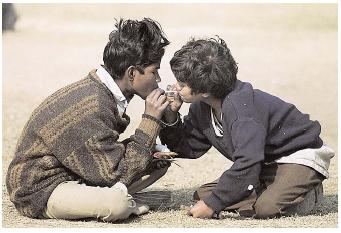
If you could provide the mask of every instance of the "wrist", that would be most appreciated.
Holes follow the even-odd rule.
[[[213,210],[216,215],[220,215],[218,214],[226,207],[223,203],[216,195],[212,193],[212,194],[207,197],[203,199],[204,203]]]
[[[158,121],[161,120],[162,116],[162,115],[157,114],[153,114],[145,111],[143,114],[144,115],[146,115]]]
[[[181,118],[181,115],[178,111],[176,114],[175,112],[175,117],[165,119],[167,118],[165,117],[164,116],[161,120],[162,125],[165,127],[171,127],[175,125],[179,122]]]
[[[173,123],[177,120],[178,114],[178,112],[173,112],[171,109],[167,108],[166,108],[163,114],[163,117],[161,119],[166,123]]]
[[[135,140],[145,147],[151,149],[154,145],[157,137],[161,128],[161,121],[150,115],[144,114],[143,113],[142,118],[142,119],[135,133]]]

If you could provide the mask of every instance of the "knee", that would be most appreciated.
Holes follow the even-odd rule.
[[[279,206],[275,200],[271,198],[264,198],[260,197],[260,199],[259,197],[254,205],[254,207],[256,214],[255,218],[263,218],[261,219],[267,218],[271,218],[276,217],[281,215],[281,210]]]
[[[122,191],[115,188],[110,188],[110,190],[108,193],[107,199],[104,201],[107,203],[105,209],[102,214],[98,214],[98,216],[102,215],[101,219],[108,222],[113,222],[118,220],[122,220],[127,218],[131,215],[132,211],[135,206],[135,203],[131,196]]]

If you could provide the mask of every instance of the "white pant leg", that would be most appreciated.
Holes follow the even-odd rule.
[[[127,190],[119,187],[96,187],[78,183],[77,181],[70,181],[59,184],[52,193],[47,204],[44,215],[49,218],[64,219],[72,219],[95,218],[102,219],[100,220],[111,222],[128,218],[132,213],[141,214],[148,211],[148,206],[136,206],[135,202],[127,192]]]

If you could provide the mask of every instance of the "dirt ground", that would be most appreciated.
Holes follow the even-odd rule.
[[[318,120],[322,126],[322,136],[325,142],[337,152],[338,147],[337,94],[337,4],[306,4],[302,5],[248,4],[132,4],[128,5],[106,4],[55,4],[41,5],[16,4],[16,8],[19,16],[15,31],[2,34],[2,92],[2,188],[2,226],[7,228],[18,227],[80,227],[84,228],[103,227],[233,227],[314,227],[319,228],[336,227],[338,222],[338,163],[337,156],[332,160],[330,168],[330,178],[324,182],[325,197],[322,203],[309,216],[298,216],[267,220],[242,219],[237,216],[224,213],[222,220],[205,220],[189,218],[181,206],[191,206],[192,193],[198,186],[218,178],[231,164],[214,149],[198,160],[177,160],[181,167],[172,166],[166,176],[151,186],[149,190],[171,190],[174,195],[174,206],[171,210],[154,212],[116,224],[91,221],[38,220],[24,217],[18,214],[13,205],[9,200],[4,181],[8,165],[12,158],[16,142],[32,110],[47,96],[63,86],[84,77],[90,70],[102,63],[102,52],[114,23],[114,18],[125,18],[140,19],[150,17],[160,22],[171,43],[168,47],[161,66],[162,87],[174,81],[169,65],[172,54],[191,37],[201,38],[218,35],[226,41],[239,66],[239,79],[251,82],[254,86],[295,104],[301,111],[309,113],[311,118]],[[132,119],[132,123],[121,138],[130,136],[141,119],[144,105],[142,100],[137,97],[129,104],[128,113]],[[185,115],[189,105],[185,105],[181,111]]]

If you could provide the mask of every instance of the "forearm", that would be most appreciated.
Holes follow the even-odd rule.
[[[154,147],[155,139],[160,129],[160,124],[155,120],[147,116],[144,116],[139,126],[135,131],[135,134],[123,142],[118,142],[118,133],[108,128],[98,128],[97,132],[101,132],[92,137],[78,148],[68,155],[63,162],[66,167],[90,183],[98,185],[111,186],[120,181],[127,185],[133,180],[136,175],[146,169],[152,159],[152,148]]]
[[[211,148],[211,144],[207,139],[202,137],[202,136],[198,131],[190,129],[183,124],[180,119],[174,126],[170,127],[166,127],[160,131],[160,139],[162,144],[166,144],[169,149],[174,152],[178,154],[177,158],[184,158],[195,159],[200,157],[204,154]]]
[[[174,112],[171,110],[167,108],[166,108],[163,115],[162,120],[164,122],[168,124],[173,124],[177,119],[179,114],[178,112]]]
[[[183,136],[184,132],[183,128],[184,128],[183,124],[180,118],[179,116],[179,118],[174,120],[174,121],[170,121],[172,122],[171,126],[164,125],[159,134],[160,140],[162,144],[166,144],[168,148],[172,151],[174,151],[177,147]],[[169,122],[165,120],[167,123]]]
[[[126,144],[126,147],[124,159],[124,173],[120,180],[125,184],[129,185],[135,177],[146,169],[152,160],[153,149],[154,149],[156,138],[158,136],[161,126],[160,121],[148,115],[144,114],[141,122],[138,128],[136,129],[135,134],[130,137],[131,140]]]

